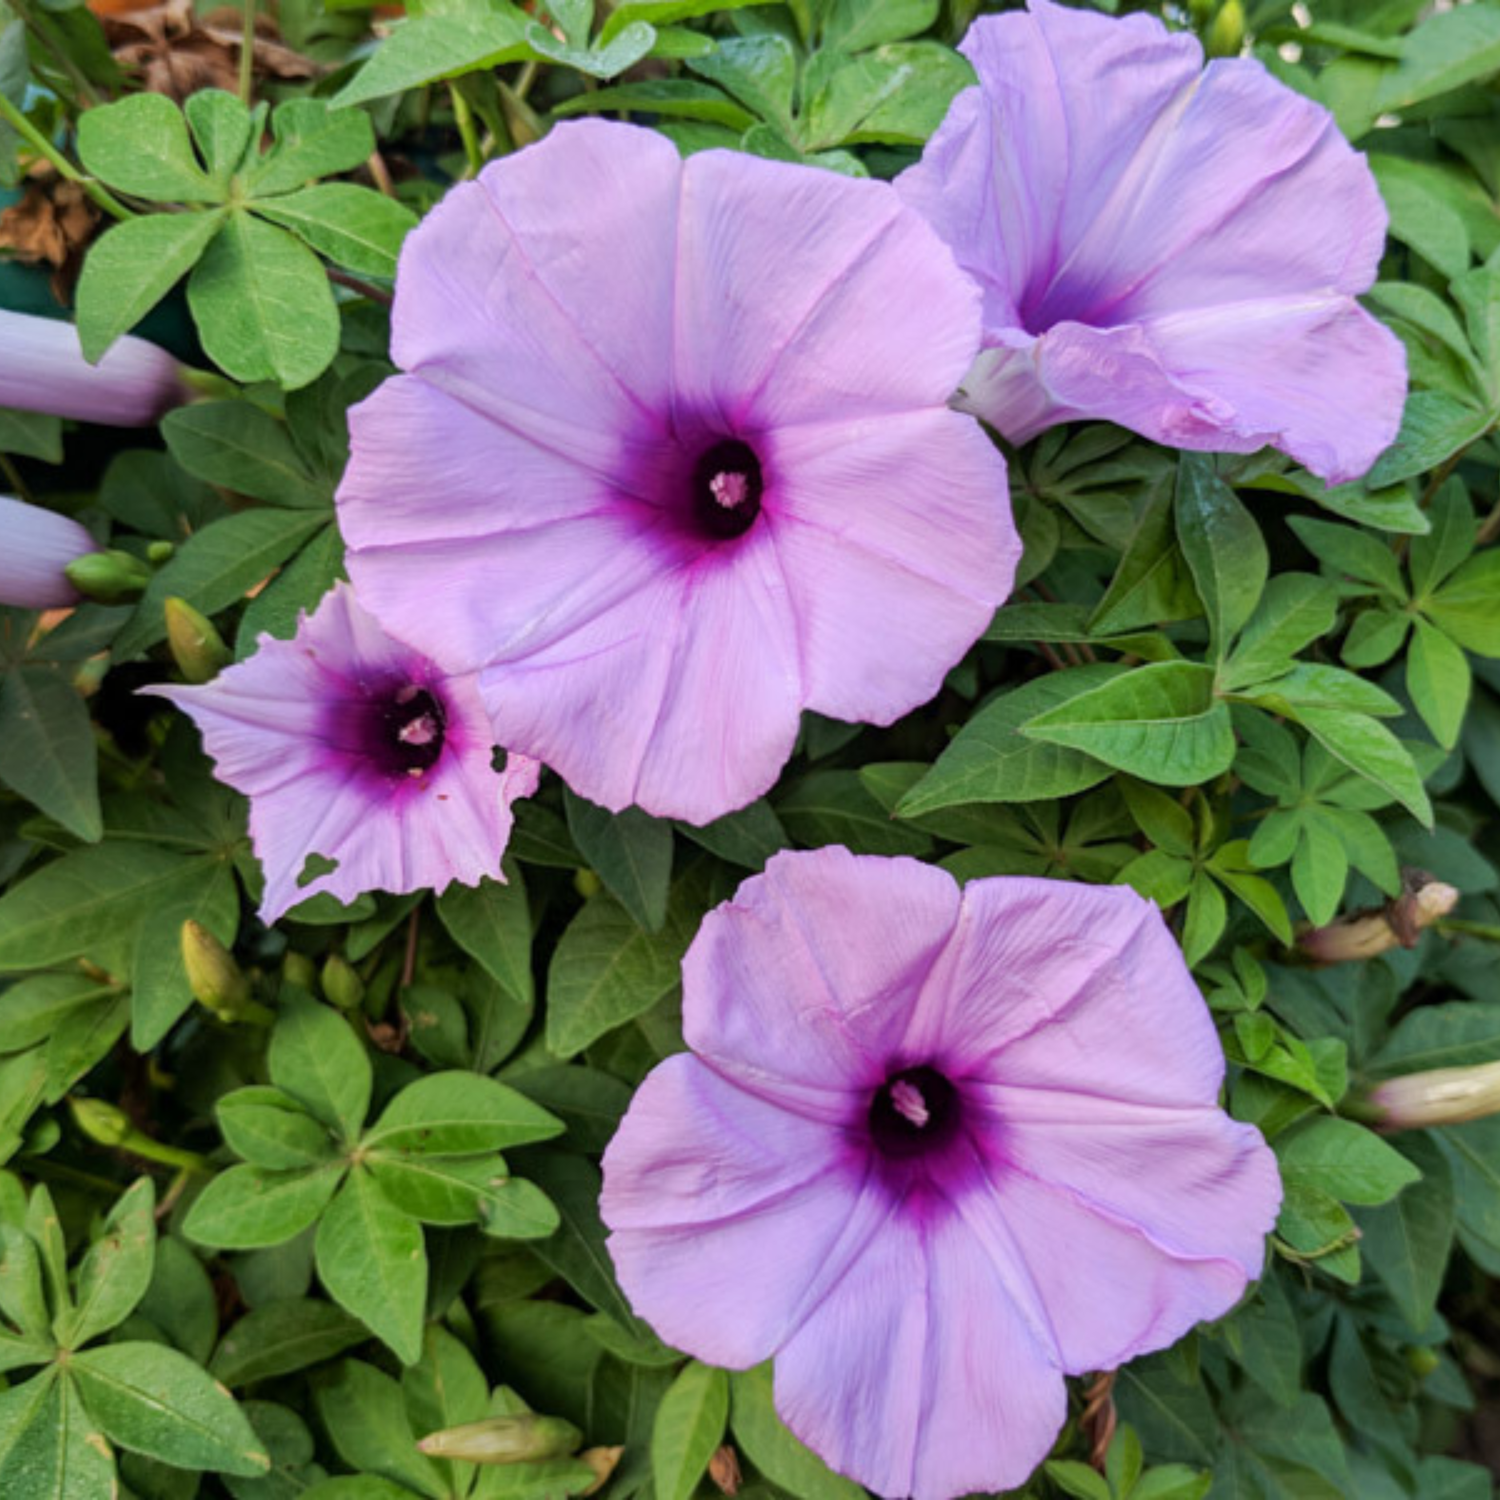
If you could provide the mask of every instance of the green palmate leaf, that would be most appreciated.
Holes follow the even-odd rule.
[[[62,419],[51,414],[26,412],[0,408],[0,452],[14,456],[33,457],[50,464],[61,463],[63,455],[62,444]]]
[[[825,49],[810,61],[803,80],[806,102],[798,129],[804,149],[817,152],[836,145],[875,142],[921,144],[942,121],[955,95],[973,82],[973,71],[963,58],[936,42],[893,43],[848,59]]]
[[[96,362],[117,339],[136,325],[198,261],[224,219],[221,212],[146,215],[114,226],[91,248],[85,260],[76,293],[77,325],[84,357]]]
[[[655,934],[643,931],[615,900],[604,893],[591,898],[568,926],[554,951],[548,975],[547,1048],[557,1057],[571,1056],[611,1030],[647,1012],[679,985],[680,963],[700,911],[687,892],[677,893],[664,930]]]
[[[213,1377],[231,1387],[287,1375],[323,1362],[368,1338],[366,1327],[340,1309],[318,1298],[289,1298],[254,1308],[244,1315],[224,1337],[215,1352],[210,1367]]]
[[[1421,1175],[1419,1169],[1373,1132],[1349,1120],[1325,1117],[1315,1120],[1276,1142],[1284,1182],[1322,1191],[1346,1202],[1369,1206],[1387,1202]]]
[[[779,796],[775,808],[789,834],[799,843],[810,848],[839,842],[860,853],[892,855],[902,854],[921,855],[931,850],[931,840],[926,834],[895,822],[865,787],[855,771],[824,770],[802,777]]]
[[[1146,506],[1105,595],[1088,621],[1091,629],[1103,635],[1195,616],[1199,607],[1192,579],[1174,536],[1171,495],[1158,492]]]
[[[1270,565],[1260,528],[1229,485],[1217,476],[1209,459],[1195,454],[1184,454],[1179,461],[1175,503],[1175,533],[1204,605],[1212,639],[1222,657],[1230,641],[1252,615],[1265,588]]]
[[[201,89],[189,96],[184,105],[184,110],[195,141],[206,165],[217,195],[227,193],[230,178],[240,167],[251,141],[252,123],[250,111],[235,95],[221,89]]]
[[[433,1073],[407,1086],[394,1098],[363,1138],[364,1147],[437,1156],[479,1154],[546,1139],[561,1133],[562,1122],[517,1091],[496,1081],[469,1072]]]
[[[1408,1133],[1397,1138],[1392,1144],[1420,1170],[1421,1178],[1402,1191],[1392,1203],[1362,1210],[1357,1217],[1363,1236],[1362,1250],[1373,1272],[1385,1285],[1414,1333],[1421,1334],[1431,1322],[1445,1273],[1456,1226],[1456,1206],[1451,1168],[1438,1145],[1418,1133]]]
[[[316,1259],[319,1277],[331,1297],[373,1331],[406,1364],[419,1358],[428,1269],[422,1230],[417,1222],[392,1204],[366,1169],[356,1166],[322,1216],[316,1234]]]
[[[758,871],[775,853],[789,845],[790,839],[771,806],[762,798],[737,811],[700,827],[678,822],[675,828],[692,841],[730,863]]]
[[[797,69],[796,51],[785,37],[769,33],[722,39],[710,54],[688,60],[687,66],[696,73],[716,83],[761,118],[790,136],[794,131],[793,116]]]
[[[896,810],[900,817],[916,817],[951,806],[977,802],[1023,802],[1073,794],[1098,784],[1109,776],[1108,766],[1078,750],[1026,738],[1020,729],[1038,714],[1061,705],[1118,677],[1122,668],[1100,665],[1049,674],[985,704],[961,730],[924,778],[903,797]]]
[[[619,76],[650,53],[656,39],[654,28],[643,22],[630,23],[615,32],[608,43],[587,47],[579,41],[560,41],[550,30],[533,21],[526,27],[525,38],[529,49],[539,56],[592,77],[605,78]]]
[[[659,1500],[689,1500],[723,1438],[729,1410],[729,1378],[723,1370],[713,1369],[692,1361],[679,1374],[657,1408],[651,1439],[652,1478]]]
[[[1297,719],[1331,755],[1396,799],[1424,824],[1431,827],[1432,811],[1421,778],[1407,751],[1385,726],[1365,715],[1336,709],[1298,707]]]
[[[1469,666],[1462,650],[1445,634],[1419,617],[1414,623],[1414,631],[1407,661],[1406,687],[1415,707],[1439,744],[1450,750],[1457,742],[1467,708],[1472,682]]]
[[[404,205],[373,190],[351,183],[323,183],[272,199],[255,201],[254,212],[294,232],[317,252],[337,264],[364,274],[394,278],[397,257],[406,234],[417,222],[415,214]],[[352,110],[335,118],[365,118]]]
[[[51,1317],[43,1285],[41,1259],[33,1241],[16,1225],[0,1223],[0,1312],[24,1333],[40,1344],[45,1359],[51,1351]]]
[[[1200,872],[1193,877],[1188,893],[1188,904],[1183,929],[1183,944],[1184,956],[1189,966],[1195,966],[1212,950],[1222,934],[1227,922],[1227,903],[1217,884],[1207,875]]]
[[[893,0],[874,8],[858,0],[831,0],[822,13],[821,42],[823,46],[853,53],[917,35],[928,30],[936,21],[939,10],[938,0]]]
[[[1063,1493],[1077,1500],[1111,1500],[1112,1490],[1104,1477],[1084,1463],[1070,1460],[1047,1461],[1044,1467],[1045,1474]]]
[[[75,851],[51,862],[0,897],[0,972],[39,968],[85,955],[116,973],[128,973],[142,918],[162,903],[181,901],[201,885],[208,864],[145,843],[107,843]]]
[[[1390,215],[1390,233],[1422,255],[1448,279],[1462,274],[1470,265],[1469,235],[1462,219],[1441,194],[1442,177],[1433,167],[1403,158],[1374,154],[1368,158]]]
[[[51,1369],[26,1383],[0,1394],[0,1473],[10,1491],[33,1500],[111,1500],[117,1489],[113,1456],[96,1423],[83,1409],[75,1384],[65,1376]]]
[[[209,203],[220,196],[196,159],[181,109],[163,94],[143,92],[85,111],[79,119],[78,148],[86,169],[114,188],[144,199],[170,202]]]
[[[528,37],[528,17],[511,4],[469,12],[414,17],[397,27],[374,56],[331,101],[334,107],[348,106],[396,93],[443,78],[534,57]]]
[[[805,1500],[864,1500],[864,1489],[835,1473],[786,1429],[773,1405],[771,1366],[767,1364],[731,1375],[731,1425],[735,1439],[759,1470],[778,1487]]]
[[[233,1091],[219,1099],[214,1111],[227,1144],[240,1156],[253,1165],[271,1170],[288,1170],[321,1165],[332,1156],[333,1144],[327,1126],[309,1114],[295,1098],[276,1087],[253,1086]]]
[[[1150,664],[1101,685],[1029,720],[1021,730],[1026,736],[1078,750],[1148,781],[1169,785],[1187,785],[1206,781],[1228,769],[1234,758],[1235,744],[1228,706],[1214,698],[1213,670],[1190,662]]]
[[[290,639],[295,633],[301,614],[310,613],[343,575],[344,547],[336,525],[331,522],[318,531],[286,566],[249,602],[242,616],[236,642],[236,659],[242,659],[252,652],[263,633],[279,639]]]
[[[1293,665],[1289,671],[1272,681],[1243,690],[1244,697],[1269,711],[1295,718],[1303,708],[1328,708],[1378,716],[1391,716],[1401,713],[1400,704],[1385,691],[1349,672],[1319,663],[1302,662]]]
[[[718,89],[706,84],[682,79],[661,79],[627,83],[581,94],[557,107],[554,113],[564,118],[580,114],[618,111],[708,121],[741,132],[755,124],[755,116]]]
[[[196,885],[172,899],[162,899],[141,922],[131,974],[132,993],[131,1016],[132,1045],[143,1051],[156,1046],[194,1001],[186,970],[181,937],[184,922],[196,921],[226,946],[232,943],[239,918],[239,895],[234,876],[227,861],[197,861],[201,875]]]
[[[185,1355],[158,1344],[126,1341],[75,1354],[69,1367],[89,1414],[115,1444],[180,1467],[212,1469],[236,1475],[257,1476],[269,1469],[269,1457],[240,1408],[222,1387]]]
[[[525,888],[517,871],[511,870],[507,884],[487,879],[472,887],[453,884],[437,898],[436,909],[443,926],[464,951],[477,960],[504,991],[529,1010],[534,999],[531,959],[531,925]]]
[[[1481,437],[1494,424],[1494,412],[1436,391],[1418,391],[1408,395],[1397,439],[1371,470],[1365,481],[1370,486],[1386,486],[1437,467]]]
[[[271,118],[274,145],[248,177],[247,186],[256,200],[290,192],[315,179],[350,171],[362,165],[376,149],[370,118],[362,112],[336,108],[326,101],[305,98],[286,101],[278,105]]]
[[[1341,653],[1344,659],[1351,667],[1364,668],[1380,665],[1391,659],[1404,643],[1413,617],[1405,611],[1385,606],[1365,610],[1357,615],[1345,639]]]
[[[198,1243],[229,1249],[252,1249],[278,1244],[303,1231],[317,1219],[332,1196],[343,1174],[342,1163],[308,1171],[271,1172],[251,1165],[234,1166],[216,1176],[193,1203],[183,1224],[183,1232]]]
[[[565,790],[565,801],[569,830],[579,850],[609,890],[642,927],[657,933],[665,922],[670,883],[673,843],[671,823],[653,818],[636,807],[613,814]]]
[[[400,1483],[402,1500],[414,1493],[443,1500],[452,1492],[442,1482],[440,1467],[417,1450],[400,1384],[363,1362],[346,1360],[338,1366],[333,1379],[320,1383],[316,1390],[317,1410],[339,1456],[352,1468]]]
[[[1347,881],[1349,860],[1344,844],[1334,829],[1316,818],[1307,817],[1301,825],[1301,837],[1292,860],[1291,875],[1294,889],[1310,921],[1317,925],[1328,923],[1336,912]]]
[[[95,1241],[90,1246],[79,1270],[74,1313],[59,1320],[58,1339],[63,1346],[75,1349],[124,1321],[145,1295],[152,1278],[156,1248],[154,1183],[148,1178],[137,1181],[115,1204]]]
[[[498,1157],[468,1158],[389,1156],[374,1151],[365,1159],[377,1184],[394,1206],[422,1222],[443,1225],[484,1224],[502,1220],[511,1227],[502,1232],[507,1238],[541,1238],[555,1231],[560,1221],[543,1194],[523,1180],[510,1177],[502,1160]]]
[[[240,599],[324,525],[322,516],[253,509],[217,520],[194,534],[165,567],[155,574],[137,609],[116,640],[115,653],[125,659],[165,639],[164,600],[175,595],[210,617]]]
[[[368,1110],[372,1087],[372,1072],[368,1054],[340,1013],[305,999],[283,1004],[271,1041],[267,1062],[272,1080],[326,1125],[350,1141],[357,1138]]]
[[[1271,578],[1258,605],[1239,638],[1223,671],[1223,682],[1229,690],[1283,675],[1292,657],[1314,641],[1330,633],[1337,617],[1338,599],[1337,589],[1325,579],[1302,573],[1282,573]]]
[[[1400,1023],[1371,1066],[1377,1076],[1452,1067],[1465,1067],[1500,1061],[1500,1003],[1463,1002],[1415,1007]]]
[[[1455,478],[1447,481],[1439,489],[1432,503],[1430,514],[1432,529],[1428,534],[1412,538],[1408,560],[1413,597],[1420,605],[1467,559],[1474,549],[1477,529],[1472,508],[1463,482]]]
[[[1482,78],[1500,68],[1500,16],[1484,7],[1465,7],[1451,12],[1434,15],[1402,40],[1399,66],[1385,77],[1377,95],[1376,110],[1400,110]]]
[[[1500,549],[1489,549],[1470,558],[1429,598],[1424,612],[1431,621],[1462,647],[1488,657],[1500,656]]]
[[[623,0],[609,14],[600,33],[600,41],[607,44],[626,27],[643,22],[659,29],[672,23],[705,15],[769,3],[768,0]]]
[[[206,1363],[218,1333],[218,1312],[213,1284],[198,1257],[180,1238],[159,1236],[156,1241],[155,1263],[147,1292],[135,1311],[138,1317],[163,1333],[172,1344],[200,1363]]]
[[[1295,515],[1289,523],[1303,544],[1331,571],[1367,583],[1397,599],[1405,599],[1406,592],[1397,560],[1393,552],[1373,535],[1351,527]]]
[[[325,370],[337,352],[340,326],[337,309],[323,269],[314,255],[293,236],[242,212],[231,214],[194,269],[188,288],[189,304],[206,351],[228,374],[240,381],[274,380],[290,390],[306,385]]]
[[[310,474],[283,424],[246,400],[200,402],[169,412],[160,425],[170,453],[186,471],[213,484],[278,505],[315,509],[331,505],[331,492]]]
[[[97,782],[97,755],[89,712],[65,674],[47,667],[22,666],[0,676],[0,780],[84,841],[97,841],[103,832]]]
[[[527,1153],[527,1170],[557,1209],[561,1222],[558,1232],[550,1239],[532,1246],[533,1253],[571,1284],[592,1306],[611,1315],[629,1329],[638,1324],[615,1280],[612,1262],[605,1245],[606,1232],[599,1213],[600,1173],[594,1165],[583,1158],[550,1148]]]

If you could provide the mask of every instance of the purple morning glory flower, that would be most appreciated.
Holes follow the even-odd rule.
[[[715,150],[684,160],[655,132],[608,122],[573,122],[453,190],[406,241],[398,273],[392,349],[404,371],[351,413],[353,457],[339,492],[339,515],[359,596],[390,632],[453,671],[476,671],[498,739],[554,766],[578,792],[598,803],[708,822],[763,793],[790,756],[803,707],[843,719],[887,723],[931,697],[1007,595],[1019,551],[1002,460],[976,423],[945,405],[979,346],[977,292],[924,221],[886,184]]]
[[[427,659],[387,638],[345,585],[337,585],[288,642],[261,635],[255,655],[229,668],[208,685],[151,688],[193,717],[220,778],[250,798],[250,834],[267,879],[260,914],[266,923],[320,890],[346,901],[374,888],[397,893],[501,877],[500,864],[512,823],[511,802],[536,790],[539,765],[512,754],[502,775],[493,770],[490,729],[472,679],[444,676]],[[299,880],[311,855],[338,861],[336,868],[304,883]]]
[[[875,859],[831,848],[779,855],[706,919],[684,962],[684,1035],[693,1052],[668,1058],[643,1083],[605,1156],[602,1209],[620,1282],[634,1309],[672,1344],[714,1364],[741,1369],[775,1355],[775,1403],[789,1427],[830,1464],[884,1495],[930,1500],[1018,1485],[1044,1457],[1066,1417],[1064,1375],[1111,1367],[1180,1338],[1198,1321],[1227,1312],[1259,1270],[1281,1193],[1273,1156],[1255,1129],[1232,1120],[1216,1106],[1225,1062],[1209,1013],[1157,908],[1126,889],[1025,878],[978,879],[961,891],[946,872],[910,859]]]
[[[188,392],[180,378],[178,361],[166,351],[142,339],[128,336],[119,339],[95,366],[85,361],[74,324],[55,319],[0,309],[0,407],[45,413],[88,422],[125,427],[149,425],[186,399]]]
[[[0,605],[39,610],[76,604],[81,596],[65,575],[66,566],[82,555],[98,550],[97,543],[83,526],[70,518],[14,498],[0,497]]]
[[[1203,70],[1199,43],[1142,13],[1118,19],[1032,0],[1027,12],[976,20],[961,49],[976,68],[980,86],[960,94],[919,162],[900,176],[897,190],[930,220],[984,290],[984,350],[964,383],[962,404],[1017,443],[1068,419],[1103,418],[1175,447],[1246,453],[1270,443],[1333,483],[1362,475],[1396,435],[1406,390],[1402,344],[1354,301],[1375,279],[1388,219],[1372,175],[1327,111],[1275,81],[1257,61],[1221,59]]]

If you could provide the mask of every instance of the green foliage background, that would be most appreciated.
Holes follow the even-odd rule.
[[[0,0],[0,185],[41,153],[85,179],[108,224],[83,264],[75,318],[93,355],[152,311],[206,371],[205,397],[128,437],[0,411],[0,486],[70,513],[154,570],[138,601],[84,606],[54,630],[7,610],[0,619],[0,1341],[0,1490],[8,1499],[547,1500],[603,1487],[608,1500],[684,1500],[725,1487],[731,1444],[745,1500],[859,1500],[778,1423],[766,1368],[732,1376],[681,1359],[634,1317],[613,1280],[597,1211],[598,1157],[643,1073],[680,1046],[678,962],[703,913],[781,847],[829,844],[935,860],[962,878],[1011,872],[1132,885],[1166,909],[1222,1029],[1232,1113],[1261,1127],[1280,1157],[1287,1197],[1263,1279],[1231,1315],[1117,1375],[1112,1398],[1123,1425],[1096,1472],[1081,1391],[1055,1457],[1023,1492],[1035,1500],[1486,1500],[1498,1443],[1481,1407],[1500,1387],[1500,1118],[1383,1138],[1361,1121],[1364,1091],[1385,1075],[1500,1060],[1500,549],[1500,2],[1481,0],[1435,14],[1420,0],[1201,0],[1166,10],[1224,54],[1244,45],[1289,85],[1323,102],[1371,161],[1391,213],[1391,242],[1369,304],[1408,344],[1413,386],[1399,439],[1364,481],[1330,490],[1279,455],[1178,455],[1101,425],[1052,431],[1010,459],[1026,554],[1017,592],[932,705],[885,731],[807,717],[796,756],[773,795],[704,829],[602,812],[550,781],[519,809],[506,886],[307,903],[265,930],[241,798],[216,783],[187,723],[131,689],[174,674],[163,603],[176,595],[211,617],[240,657],[263,631],[286,637],[342,570],[331,498],[348,450],[343,414],[387,373],[389,289],[401,238],[451,181],[580,113],[625,115],[665,132],[686,152],[717,146],[887,177],[911,161],[970,73],[953,48],[975,8],[958,0],[543,0],[413,0],[396,23],[341,0],[280,0],[283,40],[321,65],[317,81],[171,99],[129,92],[92,13],[69,0]],[[1314,967],[1298,935],[1394,900],[1398,926],[1424,876],[1457,888],[1457,910],[1368,960]],[[532,1411],[566,1420],[578,1438],[500,1466],[424,1456],[415,1441],[441,1428]],[[190,982],[180,941],[191,920],[233,955],[215,987]],[[45,305],[40,277],[0,264],[0,305]]]

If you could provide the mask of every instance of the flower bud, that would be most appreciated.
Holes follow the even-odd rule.
[[[341,954],[331,953],[325,962],[321,975],[322,989],[329,1001],[342,1010],[355,1010],[361,1003],[364,996],[364,985],[358,973]]]
[[[195,920],[185,920],[181,930],[181,950],[188,983],[194,997],[221,1020],[231,1021],[237,1018],[250,1000],[250,983],[229,951],[213,934]]]
[[[1241,0],[1225,0],[1209,29],[1204,48],[1210,58],[1223,58],[1238,56],[1242,48],[1245,35],[1245,15]]]
[[[202,684],[211,680],[232,661],[232,654],[211,621],[198,610],[179,597],[171,596],[164,601],[164,613],[169,646],[177,666],[189,683]]]
[[[117,1147],[126,1142],[135,1131],[123,1110],[105,1101],[93,1098],[70,1096],[68,1102],[78,1128],[90,1139],[104,1146]]]
[[[314,992],[317,980],[317,970],[311,958],[295,949],[289,949],[285,954],[282,961],[282,983],[286,986],[291,986],[310,995]]]
[[[117,340],[95,365],[85,360],[75,327],[67,321],[0,310],[0,347],[6,354],[0,365],[0,406],[116,426],[147,426],[187,398],[187,390],[179,378],[177,361],[166,351],[142,339],[127,336]]]
[[[0,497],[0,605],[39,610],[77,604],[80,595],[65,573],[69,565],[97,550],[97,544],[85,528],[69,517],[8,497]]]
[[[1371,1090],[1366,1101],[1366,1110],[1374,1123],[1387,1130],[1455,1124],[1500,1112],[1500,1061],[1476,1066],[1422,1071],[1386,1079]]]
[[[153,540],[147,546],[147,560],[154,566],[159,566],[170,560],[175,554],[175,544],[167,540]]]
[[[580,1431],[564,1419],[526,1413],[518,1415],[492,1418],[435,1432],[423,1438],[416,1446],[430,1457],[480,1463],[503,1464],[567,1457],[576,1451],[582,1439]]]
[[[98,602],[112,604],[136,598],[143,592],[151,577],[148,567],[139,559],[126,552],[111,549],[106,551],[92,551],[73,560],[64,569],[67,579],[81,594]]]
[[[1422,930],[1449,914],[1460,898],[1456,888],[1414,872],[1407,875],[1407,888],[1402,896],[1381,909],[1356,913],[1320,928],[1306,930],[1297,937],[1297,947],[1318,964],[1371,959],[1398,946],[1413,947]]]

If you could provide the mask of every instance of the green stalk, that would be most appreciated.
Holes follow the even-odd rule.
[[[7,124],[54,167],[62,177],[81,186],[87,195],[102,209],[113,217],[121,221],[133,218],[135,214],[121,203],[100,184],[77,169],[30,121],[4,94],[0,92],[0,119]]]

